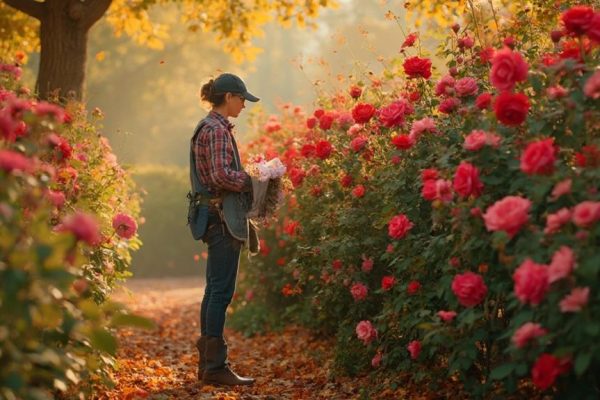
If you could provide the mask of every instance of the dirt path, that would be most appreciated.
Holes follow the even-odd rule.
[[[119,369],[113,378],[118,385],[111,391],[97,394],[99,399],[133,399],[137,398],[160,399],[221,399],[225,400],[244,399],[359,399],[360,384],[349,379],[333,382],[328,377],[331,343],[314,337],[308,331],[295,327],[290,327],[283,332],[248,338],[230,330],[225,333],[230,349],[230,359],[238,373],[257,377],[257,383],[251,387],[238,387],[233,389],[203,386],[196,378],[197,352],[194,345],[198,330],[199,303],[203,292],[202,282],[198,279],[180,279],[146,279],[132,280],[127,284],[130,294],[123,292],[116,293],[113,299],[127,304],[132,311],[155,321],[157,328],[153,330],[127,329],[119,332],[120,348],[118,355]]]

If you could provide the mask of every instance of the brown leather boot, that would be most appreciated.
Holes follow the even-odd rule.
[[[239,376],[229,368],[227,361],[227,345],[222,337],[214,337],[208,336],[206,339],[206,364],[203,379],[204,384],[218,385],[226,385],[230,386],[239,385],[252,385],[255,381],[255,379],[242,377]]]
[[[205,353],[206,347],[206,336],[200,336],[196,342],[196,349],[197,347],[199,353],[198,366],[197,374],[198,380],[202,380],[205,369],[206,361],[206,357]]]

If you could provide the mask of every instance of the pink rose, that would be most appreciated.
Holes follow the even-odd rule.
[[[362,271],[365,272],[369,272],[373,269],[374,263],[373,259],[368,257],[364,257],[361,267]]]
[[[553,139],[551,138],[529,143],[521,156],[520,163],[520,167],[522,171],[528,174],[549,174],[553,172],[556,159],[557,148],[554,146]]]
[[[396,281],[394,276],[384,276],[382,279],[381,286],[384,291],[390,290],[394,285]]]
[[[355,122],[361,124],[367,123],[375,114],[376,110],[374,106],[370,104],[366,103],[359,103],[352,109],[352,116]]]
[[[417,359],[420,353],[421,349],[421,345],[420,341],[416,340],[412,340],[407,346],[407,348],[409,352],[412,359],[415,360]]]
[[[440,310],[442,311],[438,311],[437,315],[439,316],[442,321],[446,322],[450,322],[456,317],[457,313],[454,311],[448,311]]]
[[[56,230],[60,232],[71,232],[77,239],[85,242],[91,246],[95,246],[101,243],[102,238],[99,225],[95,217],[89,214],[77,211],[73,214],[68,215],[63,219],[62,223],[57,226]]]
[[[456,275],[452,281],[451,288],[458,300],[460,304],[466,307],[474,307],[483,301],[487,294],[488,289],[481,275],[471,272],[464,272],[466,273]]]
[[[445,99],[439,104],[438,109],[441,112],[446,114],[450,114],[454,112],[458,107],[461,103],[459,99],[454,97],[450,97]]]
[[[400,99],[381,109],[378,117],[382,124],[386,127],[393,127],[402,125],[404,122],[405,116],[411,114],[414,110],[411,104],[404,99]]]
[[[565,180],[558,182],[554,187],[551,194],[551,201],[555,201],[560,197],[567,194],[571,193],[572,184],[572,180],[570,179],[565,179]]]
[[[452,187],[452,183],[448,180],[441,179],[433,180],[429,179],[424,181],[422,191],[422,196],[427,200],[431,201],[435,200],[439,200],[445,203],[452,201],[453,196]]]
[[[572,217],[573,223],[579,227],[584,228],[590,227],[594,223],[600,219],[600,202],[590,201],[584,201],[575,206],[573,210]]]
[[[354,187],[352,191],[352,195],[357,198],[361,198],[364,196],[365,192],[365,187],[362,185],[358,185]]]
[[[427,117],[413,122],[410,133],[410,137],[411,137],[416,141],[424,132],[435,133],[436,131],[436,127],[435,122],[432,118]]]
[[[517,196],[507,196],[488,207],[483,217],[488,231],[504,231],[511,237],[515,235],[529,219],[528,212],[531,206],[531,201],[525,198]]]
[[[353,297],[355,301],[359,301],[363,300],[367,297],[368,291],[368,290],[367,286],[359,282],[353,284],[350,290]]]
[[[483,190],[483,185],[479,178],[479,172],[477,168],[468,162],[462,161],[457,169],[454,177],[453,186],[456,193],[465,198],[470,196],[479,197]]]
[[[533,305],[537,305],[542,301],[549,286],[548,273],[548,268],[546,265],[538,264],[527,258],[515,271],[513,275],[514,287],[514,291],[517,298],[524,304],[529,303]]]
[[[359,152],[360,151],[365,147],[368,142],[368,138],[366,136],[360,135],[356,137],[351,141],[350,146],[355,152]]]
[[[460,97],[471,96],[477,94],[479,88],[476,79],[471,77],[466,77],[459,79],[456,83],[454,87],[456,91],[457,96]]]
[[[517,329],[514,333],[511,340],[516,348],[522,348],[526,346],[528,342],[537,338],[545,335],[549,332],[545,329],[539,324],[530,322],[527,322]]]
[[[377,338],[377,330],[373,326],[369,320],[363,320],[358,323],[355,330],[359,340],[362,340],[365,345],[369,344],[372,341]]]
[[[600,70],[596,70],[596,71],[592,76],[588,78],[585,84],[583,89],[585,96],[589,97],[593,99],[597,99],[600,98]]]
[[[17,171],[28,172],[33,169],[33,160],[18,152],[10,150],[0,150],[0,169],[8,172]]]
[[[544,231],[545,234],[550,234],[558,232],[562,226],[571,220],[571,212],[568,208],[563,208],[553,214],[548,214],[546,224]]]
[[[445,75],[436,85],[435,90],[435,95],[442,97],[452,96],[454,93],[454,87],[455,81],[453,77],[449,75]]]
[[[396,239],[401,239],[406,236],[407,233],[411,230],[414,225],[408,218],[405,214],[398,214],[392,218],[388,224],[388,233],[391,238]]]
[[[548,268],[548,280],[550,284],[564,278],[568,277],[571,273],[575,266],[575,257],[573,252],[571,248],[566,246],[561,246],[553,255],[552,260]]]
[[[501,137],[495,134],[491,133],[481,130],[473,130],[470,134],[466,136],[463,146],[466,150],[472,151],[476,151],[482,148],[483,146],[488,145],[495,148],[499,147],[501,141]]]
[[[382,353],[377,352],[379,353],[374,354],[376,355],[372,358],[371,363],[371,364],[373,368],[377,368],[380,367],[382,359]]]
[[[588,303],[589,295],[590,290],[589,287],[577,287],[572,289],[571,293],[566,296],[560,301],[559,305],[561,312],[565,313],[568,312],[578,312]]]
[[[129,239],[135,235],[138,227],[136,221],[130,216],[126,214],[121,213],[114,215],[112,222],[113,229],[114,229],[118,236],[125,239]]]
[[[508,91],[512,90],[517,82],[521,82],[527,80],[528,68],[528,64],[523,58],[520,53],[514,51],[508,48],[505,48],[496,52],[492,60],[492,66],[490,72],[490,81],[494,87],[501,91]]]
[[[66,198],[64,193],[60,191],[55,191],[48,189],[45,193],[46,196],[50,201],[56,208],[61,209],[64,205]]]
[[[546,92],[549,98],[554,99],[559,99],[564,97],[567,96],[568,92],[565,88],[560,85],[557,84],[557,85],[550,87],[546,90]]]

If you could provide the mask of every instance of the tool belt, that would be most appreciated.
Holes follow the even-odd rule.
[[[190,202],[190,206],[198,207],[202,205],[219,210],[222,209],[222,205],[223,201],[222,197],[211,197],[201,193],[194,193],[188,192],[187,197]]]

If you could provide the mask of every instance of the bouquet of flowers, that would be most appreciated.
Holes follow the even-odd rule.
[[[252,206],[248,214],[248,218],[261,220],[265,222],[275,214],[276,210],[282,205],[284,198],[284,191],[287,185],[284,176],[286,171],[286,167],[279,158],[274,158],[266,162],[264,157],[259,155],[255,157],[255,161],[247,170],[252,179],[253,189],[253,197]]]

